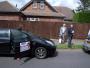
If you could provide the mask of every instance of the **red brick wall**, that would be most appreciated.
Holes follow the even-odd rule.
[[[64,20],[63,19],[53,18],[40,18],[40,21],[51,22],[64,22]]]
[[[50,38],[54,38],[52,39],[58,38],[59,32],[60,27],[61,27],[64,22],[42,22],[44,21],[40,22],[27,22],[23,21],[25,22],[15,21],[0,21],[0,28],[16,28],[20,26],[18,25],[23,25],[22,29],[23,27],[23,30],[30,31],[35,34],[40,36]],[[85,24],[71,23],[67,23],[67,27],[69,27],[69,25],[73,24],[74,25],[75,35],[74,33],[74,38],[79,39],[85,39],[87,36],[88,31],[90,28],[90,24],[85,23]]]
[[[3,15],[5,16],[0,16],[0,20],[12,20],[19,21],[20,19],[20,17],[19,16],[11,15],[13,16],[9,15]]]

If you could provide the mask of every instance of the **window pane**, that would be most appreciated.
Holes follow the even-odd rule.
[[[27,41],[27,35],[22,32],[18,30],[12,30],[12,33],[13,39],[15,42],[26,41]]]
[[[44,9],[45,7],[44,2],[41,2],[40,5],[40,9]]]
[[[30,21],[36,21],[36,18],[30,18]]]
[[[9,37],[9,30],[3,31],[4,30],[0,30],[0,37],[5,38]]]
[[[33,2],[32,8],[37,8],[37,3],[35,2]]]

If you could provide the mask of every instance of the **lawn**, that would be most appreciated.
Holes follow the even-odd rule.
[[[57,49],[68,49],[68,45],[66,44],[59,44],[58,46],[57,44]],[[81,49],[83,47],[80,45],[72,45],[72,49]]]

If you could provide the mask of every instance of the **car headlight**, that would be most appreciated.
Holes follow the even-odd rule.
[[[53,47],[54,45],[55,44],[50,41],[46,40],[46,42],[52,45]]]

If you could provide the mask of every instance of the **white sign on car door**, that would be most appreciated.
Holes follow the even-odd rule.
[[[20,45],[20,52],[26,51],[30,49],[30,42],[21,42]]]

